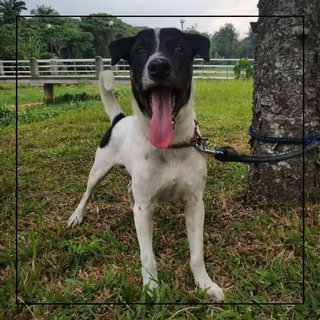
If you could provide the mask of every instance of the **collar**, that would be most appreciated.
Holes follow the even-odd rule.
[[[195,118],[194,120],[194,132],[192,137],[187,141],[170,145],[168,148],[177,149],[185,148],[198,145],[202,143],[201,142],[207,141],[208,139],[201,136],[200,131],[200,127],[199,123]]]

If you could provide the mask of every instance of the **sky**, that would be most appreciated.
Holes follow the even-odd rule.
[[[209,18],[201,17],[183,17],[183,15],[258,15],[258,11],[257,6],[258,0],[160,0],[155,1],[147,0],[134,0],[128,1],[122,0],[93,0],[89,1],[77,0],[25,0],[27,10],[36,9],[37,5],[41,5],[50,6],[62,15],[88,15],[94,13],[108,13],[116,16],[123,15],[179,15],[179,17],[171,18],[166,17],[158,18],[154,17],[150,18],[145,17],[135,18],[119,18],[125,22],[134,25],[150,27],[172,27],[181,28],[181,18],[185,19],[184,28],[185,29],[195,25],[200,32],[205,32],[212,34],[217,31],[226,23],[233,23],[241,38],[245,37],[249,29],[251,21],[257,21],[255,17],[248,18],[244,17],[223,18],[213,17]],[[29,11],[24,11],[20,14],[29,14]]]

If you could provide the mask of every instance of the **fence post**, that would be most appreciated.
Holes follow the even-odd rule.
[[[53,103],[54,101],[54,84],[52,83],[45,83],[43,87],[44,91],[44,99],[45,103]]]
[[[39,77],[39,73],[38,62],[36,58],[31,58],[30,61],[30,66],[31,76],[32,78],[36,78]]]
[[[53,75],[58,75],[58,69],[57,60],[55,59],[51,59],[50,62],[50,74]]]
[[[5,75],[3,63],[0,59],[0,75],[3,76]]]
[[[102,70],[103,72],[103,60],[101,56],[96,56],[95,59],[95,66],[96,78],[99,78],[99,75]]]

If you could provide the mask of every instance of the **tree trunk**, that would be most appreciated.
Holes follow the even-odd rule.
[[[320,132],[320,56],[319,52],[320,44],[320,4],[319,0],[296,1],[260,0],[258,5],[260,16],[293,15],[304,15],[305,19],[304,30],[302,17],[260,17],[257,26],[257,44],[255,60],[255,69],[253,103],[253,131],[265,136],[290,137],[303,137],[303,121],[304,123],[304,132],[306,137]],[[297,202],[301,201],[303,193],[303,181],[305,188],[305,195],[311,200],[320,202],[320,169],[319,165],[320,153],[319,148],[311,153],[305,154],[305,163],[304,167],[302,157],[273,164],[265,164],[251,165],[250,169],[248,199],[256,201],[265,198]],[[251,154],[276,154],[299,149],[303,146],[263,143],[251,139]],[[305,43],[304,50],[305,55],[304,64],[304,102],[305,110],[303,118],[303,42]],[[303,29],[306,34],[303,38]]]

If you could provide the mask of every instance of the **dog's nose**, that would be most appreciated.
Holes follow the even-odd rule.
[[[171,66],[168,60],[169,59],[160,58],[156,58],[149,63],[148,68],[148,72],[150,76],[154,79],[163,79],[167,77],[170,74],[171,70]]]

